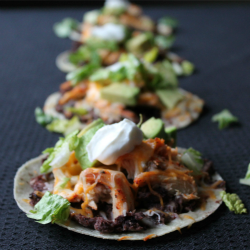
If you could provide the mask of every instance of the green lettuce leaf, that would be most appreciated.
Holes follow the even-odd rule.
[[[99,63],[95,63],[91,62],[93,63],[89,63],[80,68],[76,69],[76,70],[71,72],[66,75],[66,79],[67,81],[71,81],[71,84],[74,86],[81,81],[87,78],[92,74],[93,74],[95,70],[97,70],[100,66],[100,64]]]
[[[240,214],[247,213],[247,209],[245,207],[242,201],[237,194],[233,193],[232,194],[224,192],[223,190],[220,194],[221,197],[225,204],[229,209],[229,210],[234,212],[236,214]]]
[[[249,163],[247,172],[244,179],[240,179],[240,183],[246,185],[250,185],[250,163]]]
[[[78,146],[79,140],[77,136],[78,132],[79,131],[75,131],[70,134],[64,138],[60,138],[58,142],[56,144],[54,148],[48,148],[42,153],[49,153],[49,157],[45,160],[40,168],[40,172],[43,173],[47,173],[51,171],[53,167],[60,167],[67,163],[69,159],[71,151],[72,151]]]
[[[80,164],[83,170],[84,169],[91,167],[95,164],[95,162],[91,162],[89,161],[87,152],[86,147],[91,140],[95,133],[101,128],[105,125],[102,119],[97,119],[91,123],[79,133],[78,138],[79,138],[79,142],[76,148],[75,149],[75,153],[76,157]]]
[[[50,131],[51,132],[62,133],[65,135],[67,135],[76,130],[81,128],[81,124],[78,117],[76,115],[69,120],[65,119],[63,120],[59,119],[55,120],[51,123],[46,126],[46,129]]]
[[[89,11],[85,13],[83,17],[83,21],[86,22],[93,24],[96,24],[98,20],[99,15],[101,14],[99,10],[91,10],[93,11]]]
[[[159,53],[159,49],[157,47],[153,47],[151,50],[145,53],[143,58],[144,60],[145,61],[149,63],[153,63],[157,58]]]
[[[155,43],[160,49],[164,50],[168,49],[172,47],[175,41],[175,37],[174,35],[166,36],[161,35],[157,35],[155,38]]]
[[[45,126],[53,121],[54,118],[52,116],[46,115],[40,107],[37,107],[35,110],[35,116],[37,123],[43,126]]]
[[[76,65],[78,65],[83,62],[89,61],[91,57],[91,52],[89,48],[85,45],[80,46],[75,52],[70,53],[69,57],[69,61],[73,64]]]
[[[218,122],[219,124],[219,129],[223,129],[227,127],[232,123],[238,122],[238,118],[237,117],[232,115],[232,114],[229,110],[225,109],[224,110],[217,114],[212,117],[212,121],[214,122]]]
[[[110,40],[103,40],[99,38],[95,37],[91,37],[87,39],[85,43],[86,43],[87,47],[91,50],[97,51],[95,50],[103,49],[113,51],[117,51],[119,48],[118,43],[116,41]]]
[[[182,69],[183,71],[183,75],[188,76],[192,74],[194,72],[195,68],[194,64],[186,60],[184,60],[181,64]]]
[[[34,210],[29,211],[33,214],[27,214],[27,217],[37,220],[37,222],[42,224],[55,223],[62,223],[66,222],[69,216],[70,212],[70,204],[68,200],[60,196],[55,194],[51,194],[51,193],[47,191],[39,202],[35,205]]]
[[[72,30],[76,30],[78,26],[79,22],[77,20],[70,18],[66,18],[59,22],[54,24],[53,29],[56,35],[61,38],[66,38],[71,34]]]
[[[188,169],[192,170],[195,175],[197,175],[201,173],[202,168],[204,164],[204,162],[202,158],[202,154],[198,151],[197,151],[192,148],[190,148],[183,152],[183,153],[181,157],[181,163],[187,167]]]
[[[172,27],[173,28],[177,28],[179,24],[179,22],[177,21],[178,20],[171,17],[167,16],[164,17],[158,20],[158,23],[168,26]]]

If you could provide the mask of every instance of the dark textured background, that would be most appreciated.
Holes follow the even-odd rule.
[[[57,55],[71,46],[71,42],[57,38],[52,32],[52,25],[63,18],[69,16],[74,17],[80,20],[86,8],[80,6],[72,8],[68,7],[60,8],[9,8],[0,10],[0,140],[1,144],[0,157],[0,249],[124,249],[130,248],[153,249],[246,249],[250,247],[249,231],[250,227],[249,215],[233,215],[223,204],[215,213],[205,220],[195,224],[189,229],[183,229],[181,235],[177,232],[145,242],[137,242],[127,241],[119,242],[102,240],[74,233],[55,225],[41,225],[26,217],[24,213],[19,210],[13,198],[13,181],[15,173],[20,166],[28,160],[39,155],[44,148],[51,146],[57,141],[58,135],[48,133],[45,129],[36,124],[33,113],[36,106],[42,106],[45,99],[49,94],[57,90],[59,84],[63,81],[65,76],[56,67],[54,62]],[[185,147],[191,146],[203,152],[205,156],[213,160],[216,168],[227,182],[228,191],[235,192],[239,195],[250,211],[250,186],[239,185],[239,178],[244,177],[249,162],[250,122],[250,108],[249,103],[250,87],[249,83],[250,73],[250,34],[249,30],[250,18],[250,4],[219,4],[215,3],[197,4],[173,4],[161,8],[146,6],[145,12],[155,18],[168,14],[179,19],[181,26],[178,33],[175,51],[194,62],[198,69],[195,75],[185,79],[181,79],[181,86],[205,99],[207,107],[200,120],[178,133],[178,145]],[[242,125],[221,131],[217,130],[217,124],[211,123],[211,115],[227,108],[240,119]]]

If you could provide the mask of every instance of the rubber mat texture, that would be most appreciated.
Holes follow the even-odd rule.
[[[43,149],[53,146],[59,135],[49,133],[35,122],[34,109],[38,106],[42,107],[45,99],[51,93],[57,91],[59,84],[64,81],[65,75],[58,70],[55,65],[55,58],[61,52],[71,47],[71,42],[66,39],[60,39],[55,36],[52,29],[54,23],[66,17],[73,17],[80,20],[87,7],[48,8],[9,8],[0,10],[0,138],[1,145],[0,156],[0,249],[140,249],[248,249],[250,245],[249,233],[250,229],[249,214],[243,215],[234,215],[223,205],[213,214],[205,220],[195,224],[189,229],[183,229],[181,235],[178,231],[167,235],[144,242],[138,242],[126,241],[120,242],[98,239],[71,232],[56,225],[41,225],[28,218],[17,206],[13,197],[13,179],[18,168],[26,161],[39,155]],[[187,78],[180,79],[180,86],[196,94],[204,99],[206,103],[205,109],[199,120],[187,128],[178,132],[178,146],[187,147],[191,146],[200,151],[208,158],[212,160],[217,170],[227,182],[227,190],[238,194],[250,211],[250,186],[239,185],[239,179],[244,177],[249,162],[250,134],[250,51],[249,42],[250,4],[220,4],[212,3],[198,4],[177,4],[160,7],[146,7],[144,12],[155,19],[161,16],[169,15],[179,19],[180,27],[177,32],[177,38],[173,51],[193,62],[198,68],[194,75]],[[239,118],[240,124],[221,131],[217,128],[217,124],[211,122],[212,115],[226,108]]]

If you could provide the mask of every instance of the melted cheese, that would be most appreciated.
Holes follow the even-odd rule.
[[[154,195],[159,197],[161,206],[163,207],[164,205],[163,201],[162,196],[153,190],[149,181],[147,181],[147,184],[151,193]]]
[[[156,234],[151,234],[149,235],[148,235],[142,240],[146,241],[156,236]]]

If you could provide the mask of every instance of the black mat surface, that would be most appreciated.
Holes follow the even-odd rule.
[[[248,249],[250,245],[249,233],[250,229],[249,214],[243,215],[233,215],[223,204],[215,213],[205,220],[195,224],[189,229],[182,229],[182,235],[178,232],[144,242],[136,242],[128,241],[121,242],[102,240],[74,233],[55,225],[41,225],[26,217],[24,213],[19,210],[13,198],[13,181],[15,173],[20,166],[28,160],[39,155],[44,148],[51,146],[57,141],[58,135],[48,133],[45,129],[36,124],[33,113],[36,106],[42,106],[45,99],[48,95],[56,90],[65,77],[56,67],[54,62],[57,55],[71,46],[71,42],[67,40],[61,40],[53,34],[52,25],[63,18],[69,16],[74,17],[80,20],[86,8],[57,8],[5,9],[0,10],[0,140],[1,144],[0,161],[0,249],[126,249],[130,248],[155,249]],[[249,162],[250,142],[250,34],[249,30],[250,18],[250,4],[221,4],[211,3],[210,4],[172,5],[164,8],[146,7],[145,12],[155,18],[167,14],[171,15],[179,19],[181,26],[178,33],[175,51],[194,62],[198,66],[198,71],[194,76],[181,80],[181,86],[205,99],[207,108],[200,120],[178,133],[178,144],[183,147],[191,146],[203,152],[205,156],[213,160],[216,168],[227,182],[228,191],[235,192],[239,195],[250,211],[250,186],[239,185],[239,178],[244,177]],[[227,108],[240,119],[242,125],[221,131],[217,129],[217,124],[211,123],[211,115]]]

